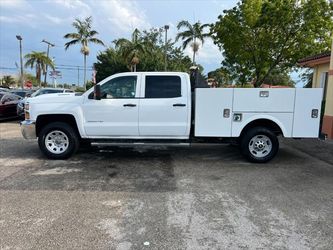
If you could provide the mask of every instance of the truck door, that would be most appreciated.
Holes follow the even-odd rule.
[[[139,132],[140,136],[163,137],[188,137],[189,132],[190,116],[189,111],[191,107],[188,95],[189,95],[188,86],[184,77],[184,80],[181,76],[169,75],[143,75],[143,80],[141,90],[144,95],[140,100],[139,113]]]
[[[138,136],[138,108],[139,102],[138,95],[140,88],[137,75],[130,75],[126,76],[120,76],[113,78],[105,83],[101,84],[101,100],[93,100],[93,93],[90,94],[83,105],[84,126],[86,134],[90,137],[119,137]]]

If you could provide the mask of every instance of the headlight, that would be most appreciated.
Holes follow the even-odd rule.
[[[25,105],[24,109],[27,111],[29,111],[29,103],[25,103]]]

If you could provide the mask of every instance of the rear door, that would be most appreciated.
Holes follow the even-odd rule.
[[[139,111],[139,132],[140,136],[161,137],[186,137],[189,133],[189,121],[190,117],[189,115],[190,105],[188,95],[188,86],[185,77],[176,75],[163,75],[143,74],[142,84],[141,90],[143,94],[140,100]]]

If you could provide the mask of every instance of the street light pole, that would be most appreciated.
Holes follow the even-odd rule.
[[[23,90],[24,86],[23,71],[23,65],[22,50],[22,40],[23,40],[21,36],[20,35],[16,35],[17,40],[19,40],[20,56],[20,75],[21,87]]]
[[[77,67],[78,73],[78,78],[77,85],[79,88],[80,76],[80,70],[78,65]]]
[[[56,46],[55,45],[49,42],[44,39],[41,41],[47,44],[47,57],[49,57],[49,50],[50,46],[52,47]],[[46,82],[48,70],[48,65],[46,64],[45,74],[44,79],[44,83],[46,86]]]
[[[164,27],[165,33],[165,58],[164,67],[164,71],[167,71],[167,32],[169,28],[169,25],[165,25]]]

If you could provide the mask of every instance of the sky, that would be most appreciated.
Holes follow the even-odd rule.
[[[97,36],[109,47],[113,40],[121,37],[128,38],[136,27],[141,30],[162,27],[167,24],[170,26],[167,36],[173,39],[177,32],[176,24],[181,20],[187,20],[192,23],[199,21],[203,23],[211,23],[215,22],[224,9],[229,9],[236,5],[237,0],[0,0],[0,75],[9,74],[18,74],[19,59],[19,45],[16,35],[22,35],[23,55],[35,51],[46,51],[47,44],[40,42],[44,39],[54,44],[55,47],[50,48],[50,55],[61,72],[63,78],[57,79],[57,83],[73,83],[83,85],[83,70],[78,71],[76,66],[83,67],[83,57],[80,53],[80,46],[74,46],[65,51],[64,46],[67,40],[63,38],[64,34],[76,31],[71,25],[75,18],[84,18],[92,15],[93,21],[93,28],[99,32]],[[197,57],[197,62],[203,66],[206,73],[221,66],[222,54],[211,40],[207,40],[199,51]],[[90,54],[87,60],[87,64],[90,68],[96,60],[96,55],[106,48],[99,45],[90,45]],[[91,79],[92,71],[87,71],[87,79]],[[190,48],[186,48],[185,53],[191,57]],[[293,74],[293,78],[298,77]]]

